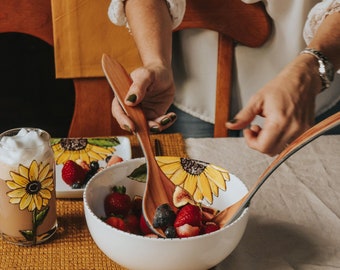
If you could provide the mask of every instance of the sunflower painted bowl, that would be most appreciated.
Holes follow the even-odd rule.
[[[104,199],[114,185],[124,185],[130,196],[138,195],[143,196],[145,185],[142,169],[146,159],[140,158],[122,162],[106,169],[94,176],[86,186],[83,197],[86,221],[91,235],[98,247],[113,261],[129,269],[162,269],[191,270],[208,269],[222,262],[235,248],[242,237],[248,221],[248,208],[244,210],[238,219],[229,225],[209,234],[186,238],[177,238],[169,239],[145,237],[121,231],[105,223],[101,218],[105,216],[104,205]],[[211,207],[221,210],[236,202],[244,196],[248,191],[243,182],[233,175],[221,168],[205,162],[177,157],[157,157],[157,161],[163,170],[173,182],[184,187],[188,187],[195,198],[207,202],[211,201]],[[226,183],[226,189],[222,183]],[[207,181],[209,185],[203,184]]]

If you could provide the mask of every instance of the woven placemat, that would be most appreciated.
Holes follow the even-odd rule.
[[[185,144],[182,135],[178,133],[174,133],[170,134],[162,134],[152,135],[150,136],[150,140],[155,152],[155,141],[157,138],[160,142],[163,157],[164,156],[174,156],[187,157],[187,155],[185,149]],[[137,137],[133,135],[127,137],[130,139],[132,151],[132,158],[136,158],[144,156]]]
[[[155,154],[155,141],[157,138],[160,142],[163,157],[164,156],[172,156],[187,157],[187,155],[185,149],[185,144],[182,135],[178,133],[173,133],[169,134],[163,134],[151,135],[150,138],[151,143]],[[143,152],[138,141],[138,140],[137,136],[132,135],[127,137],[130,139],[132,151],[132,158],[144,157]]]
[[[51,241],[32,247],[24,247],[13,245],[0,240],[0,269],[7,269],[5,270],[18,269],[22,270],[31,269],[58,269],[69,270],[67,269],[78,270],[105,269],[118,270],[125,269],[112,261],[101,252],[92,239],[88,230],[85,219],[82,200],[70,199],[57,199],[58,231]],[[159,139],[163,151],[163,155],[176,156],[186,156],[184,140],[180,134],[152,135],[150,140]],[[139,157],[143,156],[137,139],[134,135],[130,137],[133,157]]]
[[[105,256],[94,243],[87,228],[84,213],[82,200],[57,200],[58,228],[57,232],[52,240],[43,244],[31,247],[22,247],[6,243],[1,240],[0,249],[1,256],[0,261],[0,269],[73,269],[111,269],[115,270],[121,269],[125,269],[120,266]]]

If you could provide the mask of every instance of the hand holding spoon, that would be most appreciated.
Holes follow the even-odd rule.
[[[143,213],[150,227],[160,236],[165,237],[163,231],[152,227],[152,221],[157,207],[164,203],[169,203],[173,208],[172,198],[175,187],[173,183],[166,177],[158,165],[153,153],[149,137],[147,122],[140,106],[132,107],[124,105],[124,99],[131,84],[131,80],[123,67],[117,62],[110,59],[107,55],[103,55],[102,63],[104,72],[113,90],[121,105],[130,118],[134,121],[137,129],[136,133],[142,147],[147,163],[147,183],[143,200]],[[237,218],[244,208],[248,206],[252,198],[262,185],[277,168],[287,159],[303,147],[327,131],[336,126],[340,123],[340,111],[319,123],[308,130],[300,136],[284,149],[260,176],[254,185],[242,199],[220,212],[213,220],[221,227],[225,226],[233,222]]]
[[[102,65],[105,75],[121,106],[136,126],[136,133],[146,159],[147,169],[147,177],[146,186],[143,198],[143,213],[146,220],[152,230],[157,234],[165,238],[164,232],[160,229],[153,228],[153,218],[156,212],[156,208],[162,204],[166,203],[174,208],[172,198],[175,187],[171,180],[167,178],[158,165],[157,161],[155,159],[149,136],[149,130],[145,116],[140,106],[135,106],[133,107],[125,105],[124,100],[132,82],[130,77],[122,66],[116,61],[104,54],[102,58]]]
[[[262,185],[268,178],[282,163],[299,150],[306,145],[327,131],[340,124],[340,111],[312,127],[301,135],[283,150],[274,160],[260,176],[255,184],[243,198],[234,204],[225,209],[218,214],[213,220],[222,227],[227,225],[231,223],[236,219],[237,219],[242,210],[249,205],[250,201]]]

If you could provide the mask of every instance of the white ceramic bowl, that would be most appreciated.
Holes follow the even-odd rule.
[[[212,233],[188,238],[177,239],[150,238],[123,232],[108,225],[99,218],[105,216],[104,209],[104,197],[110,192],[110,188],[114,185],[124,185],[131,196],[137,195],[143,195],[145,184],[132,180],[127,177],[131,172],[145,161],[142,157],[141,159],[134,159],[122,162],[106,169],[94,176],[87,185],[84,192],[84,205],[86,221],[91,235],[98,247],[111,259],[120,265],[129,269],[168,270],[166,269],[187,270],[191,270],[208,269],[222,262],[235,248],[238,244],[243,234],[247,224],[248,218],[248,209],[245,209],[239,218],[230,225]],[[223,209],[237,201],[248,191],[245,186],[235,175],[230,175],[231,179],[227,184],[227,192],[221,191],[219,197],[215,198],[212,206],[218,209]]]

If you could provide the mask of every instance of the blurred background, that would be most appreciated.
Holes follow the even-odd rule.
[[[52,137],[67,137],[68,129],[72,119],[74,103],[74,89],[72,80],[64,79],[55,79],[54,56],[53,47],[39,39],[28,35],[16,33],[0,33],[0,87],[1,91],[0,104],[0,132],[17,127],[29,126],[41,128],[49,132]]]

